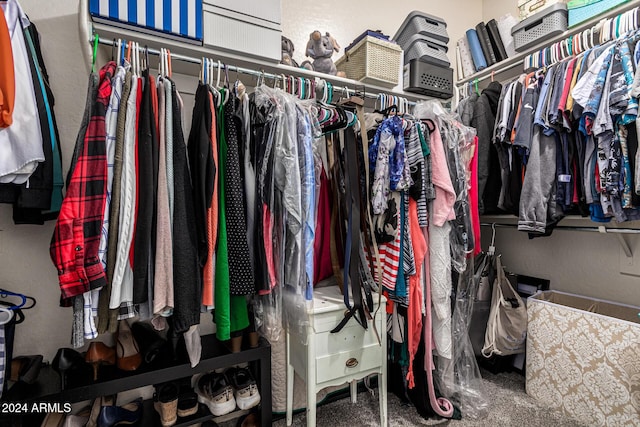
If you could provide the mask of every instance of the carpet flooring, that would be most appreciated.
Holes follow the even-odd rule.
[[[390,392],[388,396],[388,414],[389,426],[432,426],[443,425],[453,427],[548,427],[577,427],[582,425],[559,413],[540,406],[535,399],[525,394],[525,378],[517,373],[502,373],[495,375],[483,370],[482,373],[485,390],[490,402],[489,412],[485,418],[476,420],[468,418],[460,420],[426,419],[422,418],[413,407],[403,404],[400,399]],[[369,393],[361,392],[355,405],[351,404],[348,398],[320,406],[317,410],[317,427],[359,426],[379,426],[378,396],[372,397]],[[301,427],[307,425],[305,412],[294,415],[293,426]],[[286,427],[286,422],[283,418],[272,423],[276,427]]]

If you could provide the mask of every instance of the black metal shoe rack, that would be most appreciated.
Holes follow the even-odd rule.
[[[243,363],[249,363],[260,389],[261,400],[260,405],[261,425],[270,427],[272,420],[271,372],[271,352],[270,343],[261,337],[258,348],[244,348],[238,353],[230,353],[226,347],[213,334],[202,336],[202,354],[200,363],[193,369],[187,361],[181,362],[157,369],[151,369],[144,366],[133,372],[125,372],[113,368],[105,371],[95,383],[89,379],[79,379],[81,384],[83,380],[86,385],[76,385],[78,381],[73,381],[67,389],[61,390],[60,377],[49,365],[43,367],[36,383],[30,386],[28,394],[22,402],[30,404],[44,402],[74,403],[111,395],[128,390],[188,378],[196,374],[226,368]],[[191,416],[177,419],[176,427],[189,426],[211,420],[217,423],[226,422],[242,416],[250,412],[237,409],[232,413],[219,417],[213,416],[205,405],[200,404],[198,412]],[[9,424],[0,423],[9,426],[37,426],[45,415],[41,414],[22,415],[12,414]],[[160,418],[153,408],[153,402],[149,400],[144,402],[144,415],[139,425],[143,427],[160,426]]]

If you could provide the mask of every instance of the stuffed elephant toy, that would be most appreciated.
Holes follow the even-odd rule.
[[[319,72],[332,75],[336,75],[338,73],[335,65],[331,58],[334,52],[337,52],[341,49],[336,40],[327,32],[324,36],[317,30],[310,34],[310,38],[306,48],[306,55],[314,59],[313,64],[309,61],[303,62],[302,67]]]

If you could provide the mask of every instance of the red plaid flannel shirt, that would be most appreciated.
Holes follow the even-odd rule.
[[[71,298],[92,289],[96,289],[106,284],[106,276],[98,257],[98,252],[106,195],[107,170],[105,116],[111,93],[111,81],[116,69],[115,62],[109,62],[99,72],[99,84],[96,98],[92,107],[90,120],[84,137],[83,146],[75,165],[57,221],[50,247],[51,258],[58,271],[61,291],[61,305],[69,305]]]

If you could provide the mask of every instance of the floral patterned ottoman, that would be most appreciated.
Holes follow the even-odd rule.
[[[547,406],[560,411],[588,426],[640,426],[640,308],[554,291],[545,291],[528,298],[528,333],[526,353],[526,392]]]

